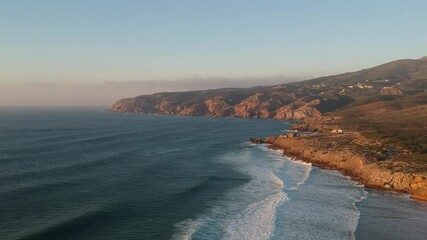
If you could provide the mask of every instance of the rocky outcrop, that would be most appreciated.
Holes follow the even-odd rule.
[[[265,142],[260,138],[251,138],[250,137],[249,142],[255,144],[260,144]]]
[[[245,99],[241,102],[233,107],[235,112],[233,116],[247,118],[251,117],[256,118],[273,118],[276,114],[276,110],[282,106],[296,100],[295,94],[289,94],[282,92],[274,92],[270,94],[257,93]],[[286,119],[291,119],[290,117]]]
[[[207,111],[207,115],[212,116],[218,117],[222,117],[229,116],[234,114],[234,110],[232,106],[230,105],[230,101],[228,101],[222,96],[217,96],[215,97],[207,100],[203,103],[206,105]]]
[[[111,111],[114,112],[136,112],[136,108],[134,103],[135,101],[135,99],[123,99],[116,102],[112,105]]]
[[[281,120],[287,119],[298,120],[303,120],[308,118],[317,117],[321,115],[320,111],[315,108],[319,103],[319,100],[314,100],[308,103],[307,103],[299,101],[296,101],[291,104],[289,104],[280,108],[275,111],[275,114],[274,119]]]
[[[394,160],[380,161],[374,161],[367,159],[362,153],[349,149],[337,149],[328,147],[328,141],[325,141],[325,137],[312,136],[304,138],[290,138],[270,137],[266,138],[265,142],[270,143],[272,148],[283,150],[285,155],[292,156],[311,163],[322,168],[338,170],[369,187],[391,190],[408,193],[415,199],[427,201],[427,175],[425,171],[419,171],[417,164]]]
[[[380,95],[384,95],[397,96],[403,96],[403,92],[399,89],[397,87],[393,86],[394,87],[383,87],[380,91]]]
[[[112,105],[111,111],[114,112],[122,112],[149,113],[153,113],[157,112],[157,109],[155,109],[154,103],[151,99],[147,98],[148,99],[130,98],[126,98],[128,99],[123,99],[118,101]]]
[[[195,116],[206,115],[207,109],[205,104],[194,104],[192,105],[187,107],[183,106],[178,106],[177,109],[177,114],[183,116]]]
[[[269,118],[270,116],[270,111],[268,111],[271,106],[272,105],[263,98],[265,98],[264,94],[260,93],[254,94],[256,95],[251,96],[244,100],[240,103],[234,106],[235,117],[249,118],[253,117],[262,118]]]
[[[155,109],[157,109],[158,113],[162,114],[171,115],[175,114],[177,111],[175,107],[169,100],[165,100],[155,106]]]

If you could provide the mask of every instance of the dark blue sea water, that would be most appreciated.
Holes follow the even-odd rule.
[[[424,205],[396,196],[368,195],[367,191],[336,172],[320,170],[308,164],[284,158],[279,152],[266,149],[265,146],[248,144],[248,137],[275,135],[280,131],[289,127],[289,123],[269,120],[186,117],[110,113],[101,108],[13,108],[1,107],[0,112],[0,239],[225,239],[352,239],[356,236],[366,240],[371,236],[383,236],[381,228],[391,223],[386,215],[387,209],[381,209],[381,201],[387,200],[389,204],[409,208],[404,213],[394,212],[391,217],[401,217],[405,214],[417,219],[411,223],[422,227],[426,222]],[[384,221],[372,228],[373,219]],[[418,232],[410,239],[417,239]],[[373,207],[376,213],[369,215]],[[409,221],[399,221],[404,224]]]

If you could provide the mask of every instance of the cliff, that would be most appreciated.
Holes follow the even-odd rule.
[[[256,88],[252,89],[230,89],[227,91],[216,90],[206,91],[202,94],[193,92],[173,93],[162,93],[151,95],[147,95],[134,98],[122,99],[113,104],[111,111],[118,112],[155,113],[169,115],[196,116],[231,117],[250,118],[272,118],[281,120],[286,119],[302,120],[308,117],[320,116],[321,112],[315,107],[321,102],[318,100],[308,100],[301,96],[280,91],[267,92],[261,88]]]
[[[379,161],[370,155],[372,148],[378,145],[376,142],[363,136],[360,133],[352,132],[340,134],[317,134],[307,137],[286,138],[284,137],[266,137],[265,142],[270,143],[272,148],[283,150],[285,155],[292,156],[311,163],[322,168],[338,170],[369,187],[391,190],[408,193],[415,199],[427,201],[427,173],[425,165],[405,161],[402,159]]]
[[[286,119],[299,120],[315,117],[338,110],[350,105],[368,101],[379,101],[412,95],[423,92],[427,89],[427,62],[425,58],[414,60],[409,59],[395,61],[371,68],[355,72],[323,77],[304,81],[271,86],[247,88],[234,88],[203,90],[199,91],[158,93],[119,100],[112,105],[111,111],[118,112],[150,113],[172,115],[227,117],[258,118],[272,118],[280,120]]]

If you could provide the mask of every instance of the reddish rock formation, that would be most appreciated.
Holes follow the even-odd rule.
[[[321,115],[320,111],[318,111],[315,107],[318,103],[318,101],[313,101],[309,103],[305,103],[300,101],[296,101],[296,102],[287,105],[280,108],[276,110],[275,114],[274,119],[282,120],[287,119],[298,120],[302,120],[313,117],[317,117]]]
[[[269,111],[272,107],[270,102],[266,99],[265,98],[264,94],[260,93],[254,94],[256,95],[251,96],[244,100],[240,103],[234,106],[234,110],[235,114],[233,116],[245,118],[255,117],[258,118],[269,118],[271,113]]]
[[[155,106],[155,110],[156,108],[160,114],[172,115],[176,113],[176,109],[171,103],[171,101],[167,100],[165,100],[158,104]]]
[[[228,101],[225,100],[223,96],[216,96],[216,97],[209,99],[204,102],[206,104],[207,108],[207,115],[212,116],[220,117],[229,116],[233,114],[234,114],[234,110],[232,106],[230,105]]]
[[[186,116],[194,116],[205,115],[207,110],[206,105],[204,104],[194,104],[192,105],[187,107],[183,107],[177,111],[178,116],[179,115]]]
[[[320,111],[315,108],[320,100],[308,102],[303,98],[297,98],[296,94],[276,91],[267,94],[260,92],[248,95],[246,94],[238,94],[234,95],[230,94],[217,95],[212,97],[208,95],[202,94],[194,96],[196,93],[192,92],[176,93],[162,93],[151,95],[147,95],[134,98],[120,100],[113,104],[111,111],[116,112],[127,112],[156,113],[170,115],[200,116],[202,115],[220,117],[262,118],[273,118],[282,120],[287,119],[292,119],[299,120],[320,115]]]

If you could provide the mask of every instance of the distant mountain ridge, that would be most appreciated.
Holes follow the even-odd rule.
[[[301,120],[311,117],[319,116],[327,112],[333,112],[344,107],[368,101],[372,102],[390,98],[400,98],[418,94],[427,90],[427,56],[416,60],[410,59],[398,60],[367,69],[353,72],[317,78],[309,80],[272,86],[245,88],[229,88],[182,92],[170,92],[145,95],[119,100],[112,105],[111,112],[129,112],[174,115],[193,116],[234,117],[251,118],[272,118],[282,120],[288,119]]]

